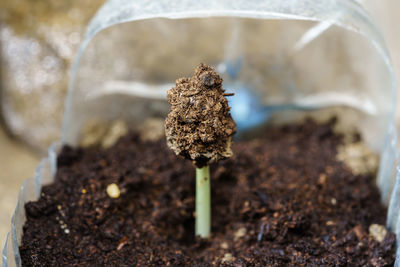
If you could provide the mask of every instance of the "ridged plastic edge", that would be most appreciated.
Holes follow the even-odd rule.
[[[400,267],[400,151],[398,148],[398,131],[394,128],[391,135],[389,135],[388,142],[388,151],[383,155],[388,154],[386,159],[389,164],[387,167],[388,168],[386,174],[382,175],[382,177],[387,176],[385,187],[389,184],[390,186],[387,190],[393,189],[388,194],[390,197],[388,201],[387,226],[387,229],[392,232],[396,234],[396,258],[394,266],[396,267]],[[391,164],[393,172],[389,174],[389,167]],[[378,185],[381,190],[386,190],[385,188],[381,188],[378,180]],[[380,160],[383,161],[384,159]]]
[[[24,207],[26,202],[37,200],[40,195],[42,186],[49,184],[53,182],[57,167],[57,155],[62,144],[58,142],[49,147],[47,158],[43,158],[38,167],[36,168],[34,178],[29,178],[25,180],[19,192],[17,205],[11,219],[11,229],[7,236],[7,240],[2,253],[3,267],[21,267],[21,259],[19,249],[19,243],[20,245],[23,232],[23,226],[26,220]]]

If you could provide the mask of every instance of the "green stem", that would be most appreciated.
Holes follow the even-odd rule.
[[[209,166],[206,166],[202,168],[196,168],[196,211],[195,230],[195,234],[203,238],[208,238],[210,234],[211,226],[211,203],[210,198],[211,200],[210,179],[210,173]]]

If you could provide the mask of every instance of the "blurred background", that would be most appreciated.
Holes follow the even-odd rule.
[[[24,180],[29,177],[33,177],[35,169],[48,146],[53,142],[59,139],[64,101],[67,89],[70,66],[82,37],[86,24],[105,0],[71,0],[67,1],[51,0],[32,1],[28,0],[1,0],[0,5],[0,171],[0,245],[2,250],[6,235],[10,227],[10,217],[16,205],[18,191]]]
[[[80,42],[86,25],[95,12],[105,0],[71,0],[67,1],[53,0],[32,1],[28,0],[1,0],[0,5],[0,171],[0,248],[4,245],[6,234],[9,230],[10,218],[16,203],[18,191],[24,179],[33,176],[35,168],[51,143],[58,140],[60,136],[63,107],[67,89],[70,67]],[[396,15],[400,10],[400,0],[366,0],[361,2],[376,20],[383,32],[389,47],[396,70],[398,81],[400,78],[400,18]],[[398,111],[395,121],[400,122],[400,114]]]

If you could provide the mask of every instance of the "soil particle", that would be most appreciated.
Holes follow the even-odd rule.
[[[95,147],[84,149],[63,148],[58,158],[58,169],[54,184],[43,187],[40,200],[25,204],[27,218],[20,248],[23,266],[268,266],[392,266],[394,261],[395,235],[388,231],[379,242],[370,231],[370,225],[385,225],[386,210],[380,203],[379,191],[374,184],[372,175],[354,175],[346,165],[336,159],[337,148],[342,142],[342,136],[334,133],[332,123],[319,125],[311,120],[301,124],[268,129],[262,139],[237,142],[233,145],[234,157],[211,167],[212,191],[212,235],[207,241],[194,237],[194,220],[193,216],[195,189],[194,169],[191,163],[174,155],[163,139],[156,142],[143,142],[137,134],[131,134],[121,139],[111,148],[104,150]],[[107,185],[117,183],[120,190],[119,198],[110,198],[106,192]],[[332,199],[337,200],[333,206]]]
[[[176,86],[168,91],[167,95],[171,108],[165,123],[167,142],[168,146],[177,154],[192,160],[195,165],[200,168],[211,163],[215,163],[222,159],[228,158],[232,156],[231,144],[232,138],[236,131],[236,125],[231,116],[228,102],[225,96],[233,94],[226,94],[222,87],[222,78],[215,72],[213,68],[201,63],[195,70],[194,75],[190,78],[181,78],[176,81]]]
[[[108,185],[106,189],[106,191],[109,197],[114,198],[118,198],[120,195],[120,191],[118,185],[117,186],[114,182],[113,184]]]
[[[385,226],[376,224],[371,224],[369,228],[369,233],[373,238],[379,242],[381,242],[385,239],[387,232]]]

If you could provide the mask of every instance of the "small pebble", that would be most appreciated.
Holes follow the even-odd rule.
[[[224,263],[230,262],[234,260],[234,258],[231,253],[226,253],[222,259],[221,262]]]
[[[120,194],[120,190],[118,186],[114,183],[109,185],[108,184],[106,191],[109,197],[114,198],[119,198]]]
[[[69,229],[65,229],[64,231],[67,235],[68,233],[69,235],[70,231]]]
[[[386,228],[382,225],[376,224],[371,224],[369,228],[369,232],[370,236],[372,236],[376,241],[381,242],[383,241],[387,233],[387,232]]]
[[[246,228],[242,227],[243,228],[240,228],[236,231],[234,235],[234,239],[235,241],[244,236],[245,236],[246,232],[247,232]]]
[[[117,120],[111,124],[107,132],[103,138],[102,142],[101,144],[103,148],[108,148],[115,144],[122,136],[126,135],[128,131],[128,127],[125,121],[121,120]]]
[[[320,174],[319,178],[318,183],[322,185],[326,183],[327,176],[325,176],[327,175],[323,173],[321,174]]]
[[[221,242],[221,248],[224,249],[228,249],[229,247],[227,242],[223,242],[222,244]]]
[[[338,204],[337,203],[337,200],[334,198],[331,199],[331,204],[334,205]]]
[[[338,147],[338,151],[337,158],[338,160],[344,162],[351,169],[354,174],[359,175],[363,175],[370,174],[376,171],[378,167],[379,163],[379,159],[377,155],[373,152],[371,150],[364,142],[358,142],[356,143],[352,143],[343,145]]]

